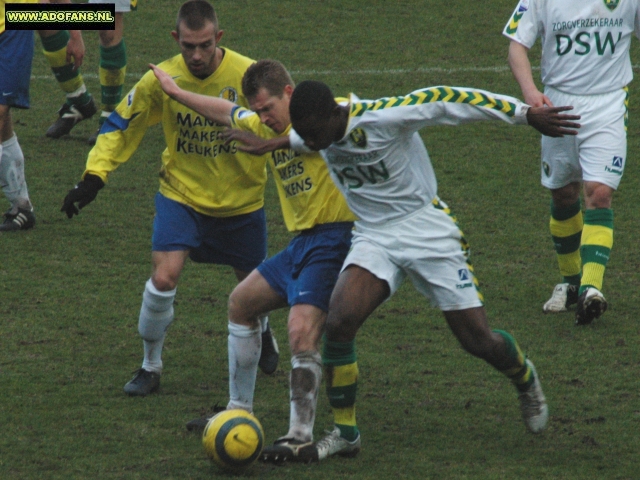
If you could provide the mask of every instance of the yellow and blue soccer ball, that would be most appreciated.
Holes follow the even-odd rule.
[[[210,419],[203,433],[203,445],[208,456],[219,466],[228,470],[241,470],[252,464],[261,454],[264,442],[264,433],[261,425],[255,416],[245,410],[235,409],[222,411]]]

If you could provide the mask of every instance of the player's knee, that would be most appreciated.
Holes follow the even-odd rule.
[[[591,209],[610,208],[612,199],[613,189],[607,185],[591,182],[585,185],[585,204],[587,209]]]
[[[238,325],[248,326],[253,328],[257,327],[260,322],[259,317],[263,312],[257,312],[252,307],[252,303],[234,290],[230,295],[228,302],[228,316],[229,322]]]
[[[329,315],[327,319],[325,330],[328,339],[334,341],[347,342],[355,339],[359,326],[359,322],[354,317],[333,315]]]
[[[292,354],[308,351],[313,352],[318,352],[320,340],[322,330],[322,326],[310,321],[305,321],[305,319],[300,317],[295,318],[290,318],[288,322],[288,335],[290,347]]]
[[[178,282],[178,278],[172,275],[155,272],[152,277],[153,286],[159,291],[164,292],[172,290],[176,288]]]
[[[580,195],[580,183],[574,182],[563,187],[556,189],[551,190],[552,200],[554,205],[559,208],[566,208],[571,206],[576,203],[579,199]]]

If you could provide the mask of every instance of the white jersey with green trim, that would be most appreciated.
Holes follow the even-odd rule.
[[[342,191],[351,210],[359,217],[360,221],[373,224],[388,222],[412,213],[431,203],[437,195],[437,183],[434,171],[424,143],[417,132],[423,127],[435,125],[453,125],[482,120],[501,120],[513,124],[526,124],[526,105],[515,98],[467,88],[440,86],[417,90],[405,96],[384,98],[377,100],[361,100],[351,93],[349,100],[349,118],[345,136],[321,152],[329,167],[333,180]],[[308,151],[299,135],[293,130],[290,136],[291,148],[300,151]]]
[[[627,85],[633,78],[632,67],[629,54],[631,38],[634,33],[640,38],[640,0],[521,0],[503,31],[504,35],[528,48],[532,47],[539,36],[542,43],[541,76],[543,84],[571,94],[602,94],[617,90]]]

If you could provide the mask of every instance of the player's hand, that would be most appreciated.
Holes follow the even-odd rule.
[[[560,107],[530,107],[526,115],[528,124],[544,135],[552,137],[562,137],[565,135],[577,135],[577,130],[581,125],[575,122],[581,118],[579,115],[572,115],[560,113],[565,111],[572,110],[573,106],[562,106]]]
[[[150,63],[149,68],[151,69],[158,80],[163,91],[171,98],[175,98],[180,89],[173,79],[169,74],[164,71],[160,69],[155,65]]]
[[[282,137],[278,137],[268,140],[266,140],[253,134],[253,133],[237,129],[226,129],[221,135],[225,140],[225,144],[228,144],[234,141],[240,142],[237,149],[255,155],[261,155],[278,149],[289,148],[289,141],[288,136]]]
[[[67,64],[73,64],[73,70],[76,70],[82,66],[85,53],[85,47],[82,36],[80,31],[75,30],[73,31],[69,31],[70,35],[70,38],[67,44],[66,61]]]
[[[104,187],[104,183],[100,177],[90,174],[86,174],[83,180],[78,183],[74,188],[69,191],[64,200],[61,210],[63,212],[71,219],[75,215],[79,214],[79,210],[84,207],[95,199],[98,193],[98,191]]]

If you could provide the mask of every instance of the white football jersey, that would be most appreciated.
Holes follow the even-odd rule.
[[[570,94],[599,94],[611,92],[626,86],[633,78],[632,68],[629,53],[631,37],[634,32],[640,39],[640,0],[521,0],[503,31],[504,35],[528,48],[533,46],[537,38],[541,37],[542,47],[541,74],[543,83]]]
[[[424,127],[432,125],[456,125],[468,122],[484,120],[501,120],[514,124],[526,124],[526,105],[514,98],[479,90],[464,88],[440,86],[415,91],[405,96],[384,98],[377,100],[361,100],[352,94],[348,104],[350,108],[348,124],[345,136],[320,152],[328,165],[333,179],[344,195],[351,210],[364,222],[376,224],[392,221],[416,211],[429,204],[437,195],[437,183],[433,168],[425,146],[417,131]],[[307,151],[303,139],[293,130],[290,135],[291,146],[294,150]]]

